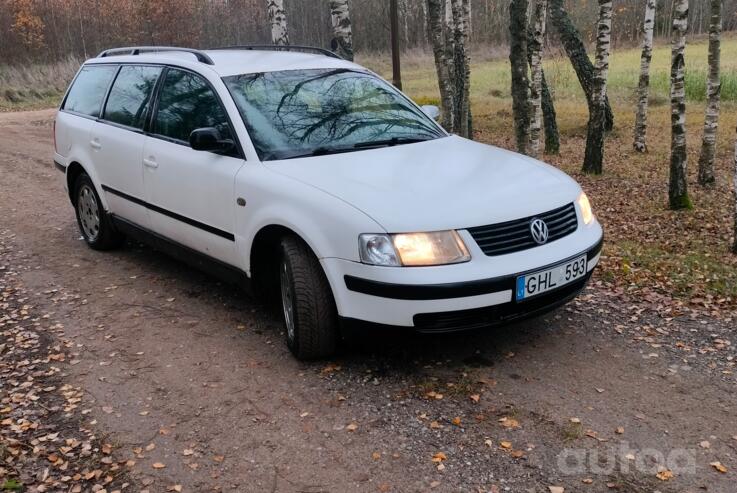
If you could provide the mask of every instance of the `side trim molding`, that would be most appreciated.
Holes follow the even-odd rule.
[[[67,173],[66,172],[67,167],[55,160],[54,161],[54,165],[57,170],[63,173]]]
[[[113,214],[109,215],[116,229],[128,236],[149,245],[154,248],[167,254],[174,258],[202,271],[225,281],[242,287],[252,295],[251,283],[247,274],[238,268],[190,248]]]
[[[189,225],[218,236],[230,241],[235,241],[234,234],[219,229],[212,226],[181,215],[147,202],[143,200],[120,191],[103,184],[102,187],[103,190],[119,197],[142,206],[152,211],[162,214]]]

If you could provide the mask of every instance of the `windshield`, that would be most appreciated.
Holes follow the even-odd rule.
[[[446,136],[435,123],[389,84],[371,74],[344,69],[310,69],[248,74],[226,77],[224,80],[235,101],[261,160],[274,160],[325,154],[428,140]]]

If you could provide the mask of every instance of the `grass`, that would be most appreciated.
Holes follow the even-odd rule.
[[[639,75],[640,49],[616,50],[611,57],[609,93],[615,116],[615,129],[607,138],[603,176],[594,177],[581,174],[588,111],[574,72],[566,59],[549,54],[544,66],[554,94],[562,143],[560,155],[546,156],[545,160],[569,173],[580,182],[592,199],[596,213],[606,230],[607,239],[598,280],[614,289],[649,299],[655,294],[664,300],[673,299],[711,309],[722,307],[737,308],[737,256],[729,254],[734,203],[732,188],[734,132],[737,120],[737,37],[732,34],[724,36],[722,46],[722,109],[718,140],[717,181],[715,188],[705,189],[696,185],[696,173],[704,113],[707,49],[706,39],[690,40],[687,49],[687,106],[689,189],[693,210],[669,211],[667,194],[670,135],[669,82],[670,48],[666,45],[655,46],[651,73],[651,104],[648,134],[649,153],[641,154],[632,151],[635,92]],[[485,49],[472,53],[472,103],[476,140],[510,149],[514,149],[509,67],[504,50]],[[78,61],[71,59],[50,66],[0,67],[0,111],[55,106],[77,68]],[[403,81],[405,91],[420,104],[437,104],[439,98],[434,65],[430,54],[410,51],[403,56]],[[363,54],[358,61],[390,79],[390,58],[385,54]]]

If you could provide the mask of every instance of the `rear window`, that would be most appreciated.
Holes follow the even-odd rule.
[[[87,66],[83,67],[73,83],[62,109],[94,117],[99,117],[103,99],[105,95],[110,82],[118,68],[117,66],[106,65],[104,66]]]
[[[143,129],[145,119],[155,84],[161,71],[161,67],[145,66],[123,66],[113,84],[105,107],[104,120],[139,129]]]

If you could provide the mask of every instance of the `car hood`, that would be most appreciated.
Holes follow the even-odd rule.
[[[364,212],[389,232],[404,232],[461,229],[511,220],[540,213],[572,202],[580,191],[578,184],[564,173],[551,166],[519,154],[454,136],[450,136],[426,142],[315,157],[265,162],[268,168],[326,192]]]

